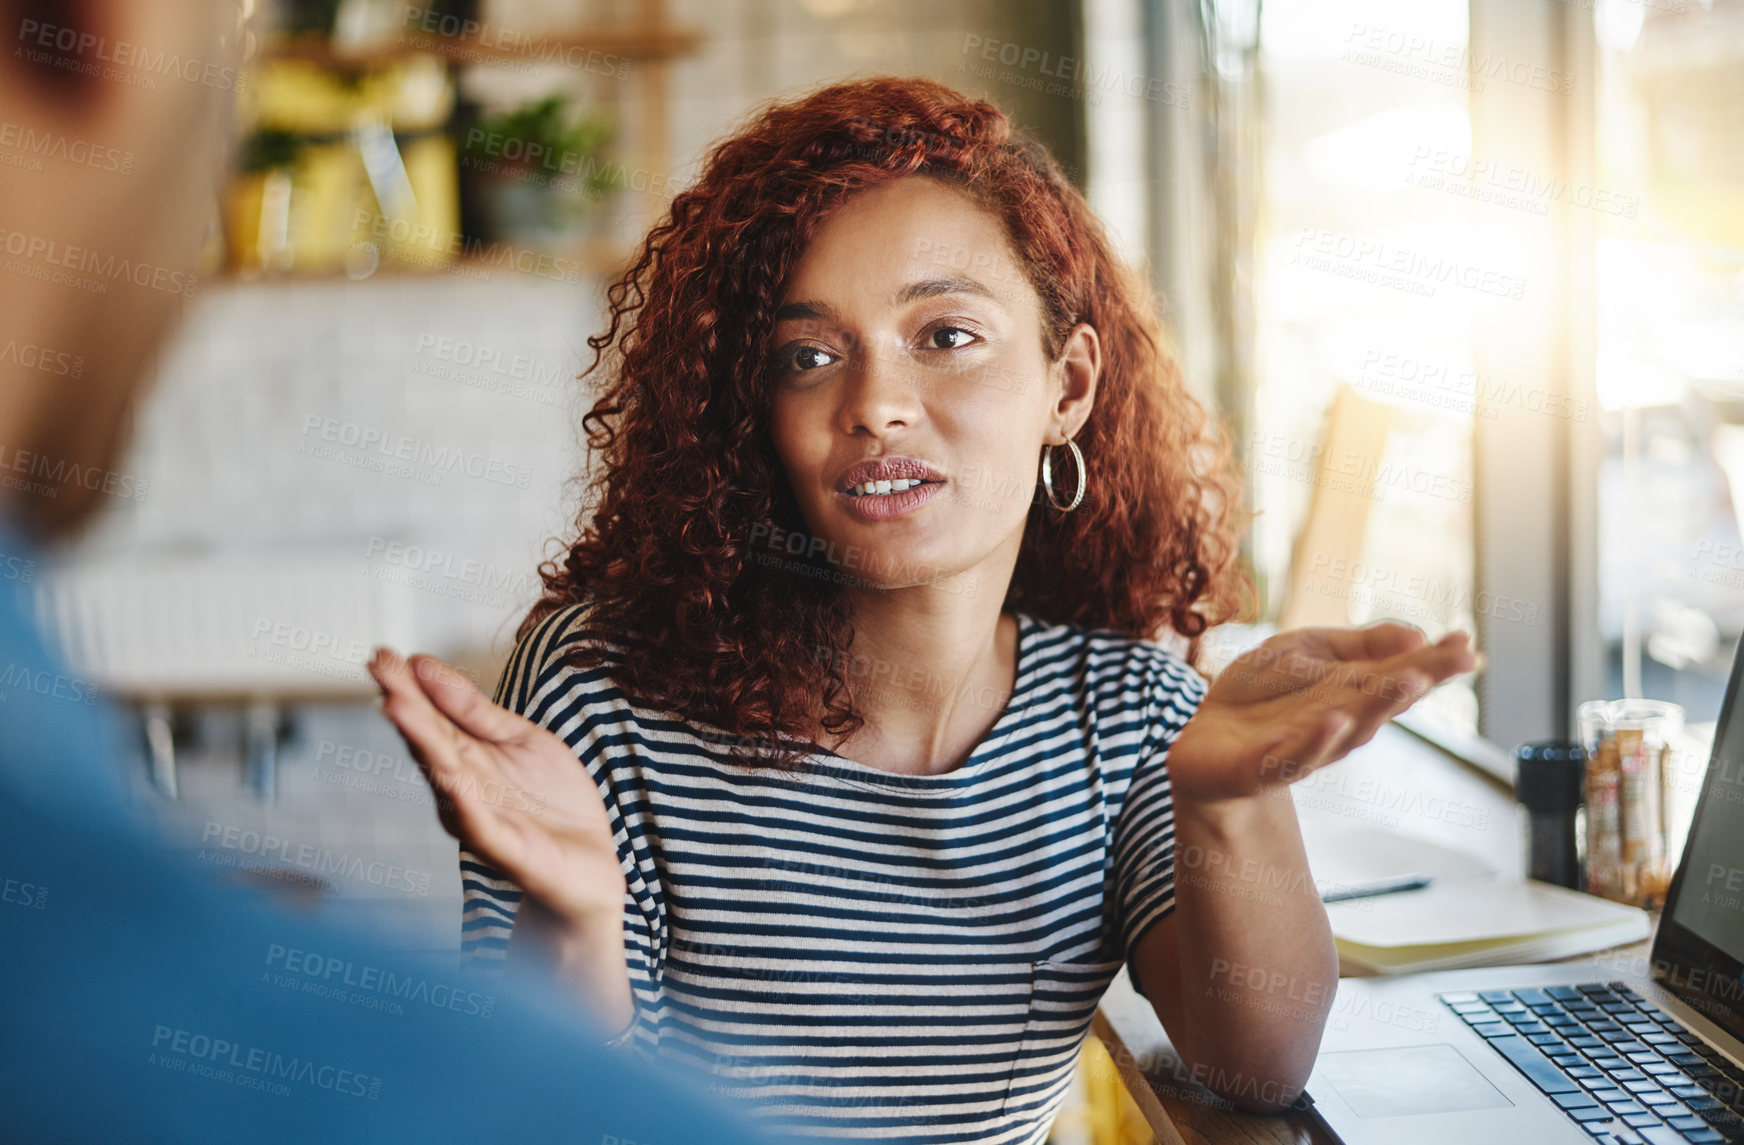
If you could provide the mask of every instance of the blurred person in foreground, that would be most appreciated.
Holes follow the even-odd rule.
[[[9,42],[0,62],[0,952],[8,997],[0,1009],[0,1135],[10,1142],[435,1142],[570,1141],[594,1145],[683,1145],[758,1141],[693,1082],[658,1072],[606,1043],[595,1014],[546,1003],[534,969],[487,984],[296,916],[253,893],[227,887],[167,850],[131,805],[119,767],[120,721],[50,654],[32,624],[30,595],[45,545],[71,537],[95,512],[120,459],[136,391],[192,289],[207,203],[224,161],[245,16],[237,0],[0,0],[0,24]]]

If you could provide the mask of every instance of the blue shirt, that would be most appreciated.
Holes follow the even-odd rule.
[[[132,806],[119,765],[120,722],[44,646],[30,618],[39,558],[24,537],[0,519],[0,990],[0,1135],[17,1142],[369,1142],[576,1142],[585,1145],[747,1145],[761,1139],[742,1115],[707,1096],[701,1083],[604,1047],[555,983],[524,969],[489,983],[296,915],[249,891],[228,888],[164,846]]]

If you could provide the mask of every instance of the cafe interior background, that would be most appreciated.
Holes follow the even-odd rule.
[[[1259,588],[1255,623],[1211,642],[1226,653],[1272,628],[1399,617],[1428,630],[1475,629],[1489,668],[1436,690],[1409,718],[1414,731],[1492,759],[1523,740],[1571,734],[1580,701],[1629,695],[1676,701],[1686,713],[1681,757],[1701,768],[1744,614],[1744,0],[737,0],[263,0],[238,94],[235,169],[214,208],[206,258],[97,528],[26,577],[83,686],[124,703],[140,797],[161,804],[182,846],[214,867],[422,950],[457,951],[461,896],[454,847],[362,668],[376,641],[447,657],[490,690],[537,588],[536,565],[569,530],[579,506],[587,337],[601,329],[603,289],[711,144],[762,101],[861,73],[925,74],[995,101],[1047,143],[1157,290],[1190,385],[1222,412],[1243,461],[1254,519],[1242,552]],[[1100,1145],[1149,1139],[1110,1071],[1083,1070],[1053,1140]]]

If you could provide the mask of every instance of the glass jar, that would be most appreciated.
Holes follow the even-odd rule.
[[[1661,783],[1671,743],[1682,732],[1683,710],[1674,703],[1644,699],[1585,702],[1578,711],[1581,740],[1587,754],[1585,797],[1587,812],[1587,890],[1603,897],[1651,909],[1662,905],[1669,880]]]

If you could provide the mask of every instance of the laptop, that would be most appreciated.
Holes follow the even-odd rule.
[[[1476,969],[1389,978],[1342,978],[1302,1103],[1345,1145],[1471,1145],[1591,1145],[1744,1142],[1744,860],[1744,651],[1734,662],[1692,826],[1648,958]]]

